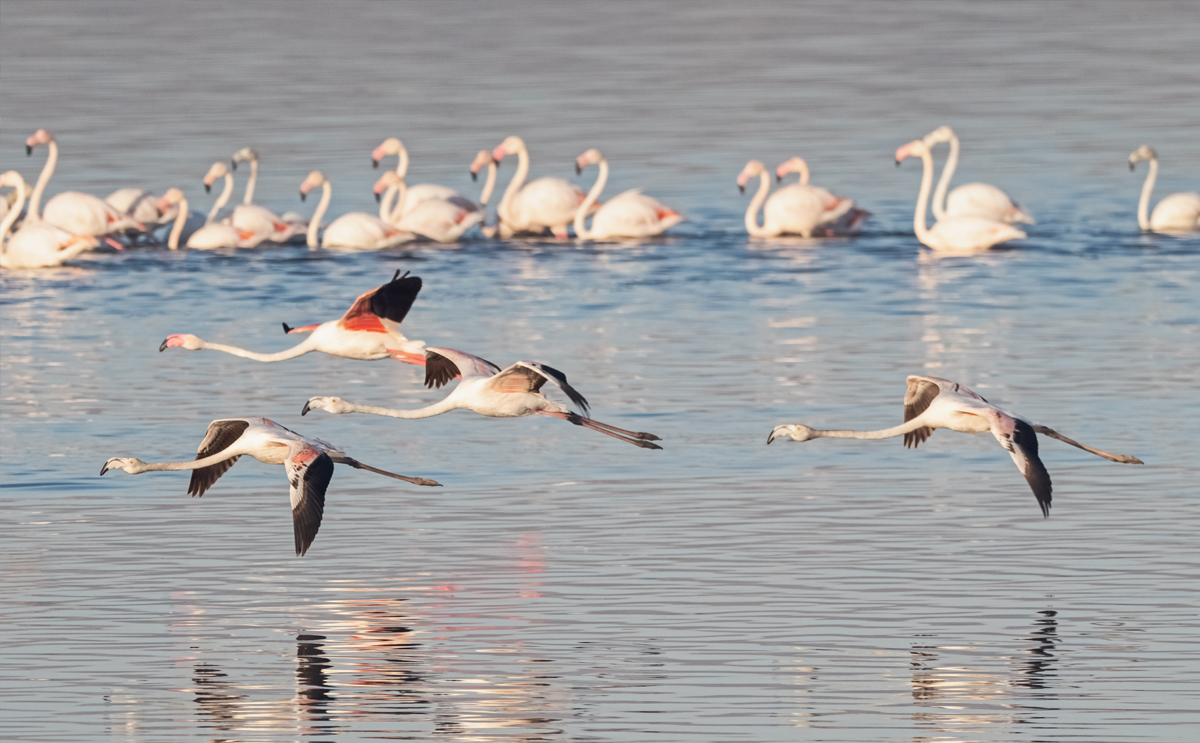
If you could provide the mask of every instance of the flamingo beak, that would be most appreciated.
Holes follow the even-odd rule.
[[[100,476],[102,476],[109,470],[108,463],[107,461],[102,467],[101,471],[100,472]]]
[[[27,156],[31,156],[32,154],[33,148],[30,144],[26,144],[25,148]]]
[[[739,193],[744,194],[745,190],[745,188],[744,184],[739,183],[738,185]]]
[[[307,195],[305,191],[301,190],[300,193],[300,199],[302,202],[306,201],[306,195]]]
[[[211,192],[211,184],[206,182],[204,185],[206,194]]]
[[[1129,168],[1131,172],[1135,170],[1135,162],[1131,160],[1129,164]]]
[[[163,341],[160,345],[159,350],[160,353],[166,350],[169,346],[169,338]]]
[[[237,161],[235,160],[231,160],[231,166],[232,170],[236,171],[237,169]]]
[[[478,177],[478,173],[474,170],[470,170],[470,174],[473,182],[477,182]]]
[[[309,401],[306,401],[302,409],[301,414],[303,416],[304,416],[308,413],[310,409],[309,405]]]
[[[776,176],[776,181],[777,183],[782,181],[782,174],[778,174],[778,172]]]
[[[578,163],[579,162],[576,162],[575,167],[576,176],[581,175],[582,171],[582,169]]]
[[[377,203],[381,202],[381,193],[377,192],[375,194],[375,199]]]

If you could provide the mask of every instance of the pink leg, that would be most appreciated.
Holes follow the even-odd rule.
[[[639,437],[649,437],[655,440],[660,440],[650,434],[632,434],[628,436],[616,432],[622,430],[602,424],[574,413],[564,413],[542,410],[537,413],[563,419],[573,424],[587,428],[642,448],[655,449],[662,449],[662,447],[652,443],[648,440]]]

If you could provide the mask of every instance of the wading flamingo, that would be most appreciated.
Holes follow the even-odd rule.
[[[12,269],[41,268],[59,266],[86,251],[99,245],[96,237],[73,235],[50,224],[26,220],[18,231],[8,238],[8,232],[19,216],[25,200],[26,184],[17,171],[8,171],[0,176],[0,187],[13,187],[18,198],[0,222],[0,267]]]
[[[792,189],[811,192],[821,200],[824,210],[819,216],[818,226],[814,228],[814,233],[829,236],[856,234],[861,230],[862,224],[872,215],[868,211],[856,208],[853,200],[846,197],[835,196],[824,188],[809,185],[809,169],[806,162],[800,157],[793,157],[778,166],[776,170],[776,181],[781,182],[788,173],[797,173],[800,179],[798,184],[792,184],[781,189],[776,193],[787,193]]]
[[[479,150],[469,169],[472,180],[477,182],[479,171],[486,166],[488,170],[488,174],[481,192],[479,206],[484,212],[485,219],[480,224],[481,231],[484,236],[490,238],[495,237],[498,231],[498,216],[496,225],[488,226],[486,222],[487,206],[495,186],[497,170],[497,164],[491,152],[484,150]]]
[[[233,190],[233,176],[223,161],[216,161],[210,168],[204,177],[203,181],[206,193],[211,193],[212,186],[218,178],[223,179],[224,183],[221,193],[212,206],[206,217],[205,224],[210,224],[216,221],[229,225],[231,221],[228,216],[223,219],[218,219],[220,212],[230,200]]]
[[[231,159],[231,166],[235,171],[239,162],[250,162],[251,174],[246,186],[242,204],[235,207],[229,222],[238,229],[266,235],[265,239],[275,242],[286,242],[294,237],[305,234],[307,226],[302,217],[290,221],[279,216],[264,207],[252,203],[258,172],[258,152],[252,148],[247,147],[235,152]]]
[[[426,387],[440,387],[459,375],[463,379],[446,398],[436,404],[416,410],[397,410],[349,403],[338,397],[315,396],[304,404],[302,416],[312,409],[321,409],[334,414],[363,413],[406,419],[428,418],[458,409],[467,409],[488,417],[511,418],[537,414],[556,417],[643,448],[662,449],[651,441],[661,440],[652,434],[629,431],[596,421],[573,412],[566,406],[548,399],[540,390],[547,381],[557,385],[573,403],[586,413],[588,408],[587,401],[569,384],[563,373],[537,362],[520,361],[503,370],[482,358],[451,349],[441,348],[426,348]]]
[[[1151,216],[1147,218],[1150,197],[1157,176],[1158,162],[1156,151],[1152,147],[1142,146],[1129,156],[1129,167],[1132,172],[1135,168],[1136,163],[1142,160],[1150,160],[1149,171],[1143,186],[1138,207],[1138,221],[1140,229],[1171,234],[1187,233],[1200,229],[1200,193],[1190,192],[1182,192],[1169,195],[1158,202]]]
[[[483,221],[485,214],[482,208],[459,196],[453,201],[436,198],[426,199],[401,216],[399,208],[391,208],[391,202],[402,203],[407,189],[403,180],[393,171],[387,171],[378,180],[374,188],[376,198],[380,200],[380,217],[395,227],[438,242],[456,242],[472,226]]]
[[[897,149],[895,156],[897,167],[906,157],[919,156],[923,162],[923,175],[914,217],[914,231],[920,242],[936,251],[965,253],[985,250],[1010,240],[1026,238],[1025,233],[1007,223],[969,216],[948,217],[935,223],[931,229],[926,227],[926,215],[933,174],[932,157],[928,146],[921,140],[915,140]]]
[[[681,214],[664,206],[654,198],[642,194],[640,189],[631,189],[621,193],[596,210],[593,216],[591,229],[585,228],[585,216],[590,213],[606,184],[609,170],[608,164],[599,151],[593,148],[577,157],[575,167],[578,176],[587,165],[599,165],[599,172],[597,180],[575,212],[574,223],[576,237],[582,239],[601,240],[611,238],[635,238],[659,235],[685,219]]]
[[[105,199],[106,203],[151,229],[173,221],[176,213],[161,214],[156,207],[158,197],[142,189],[134,188],[122,188],[111,193]]]
[[[422,286],[421,278],[406,274],[400,277],[398,269],[392,281],[359,296],[349,310],[340,319],[294,328],[282,323],[285,334],[311,334],[299,344],[287,350],[268,354],[254,352],[231,346],[207,342],[191,334],[172,334],[160,344],[159,352],[171,347],[180,347],[186,350],[216,350],[262,362],[274,362],[295,358],[314,351],[357,360],[377,360],[390,357],[409,363],[423,366],[426,362],[424,341],[410,341],[400,331],[400,326],[413,304]]]
[[[756,176],[760,178],[760,184],[746,211],[744,222],[747,232],[754,237],[774,237],[786,234],[800,235],[807,238],[812,237],[816,233],[825,234],[824,222],[834,222],[853,209],[853,200],[830,195],[822,189],[796,184],[780,189],[767,198],[770,187],[769,172],[761,161],[753,160],[748,162],[739,175],[737,180],[739,191],[743,193],[750,179]],[[763,207],[763,223],[761,227],[757,222],[757,212]]]
[[[1044,516],[1048,517],[1052,496],[1051,479],[1038,455],[1038,432],[1114,462],[1137,464],[1144,463],[1135,457],[1110,453],[1078,443],[1045,426],[1038,425],[993,405],[974,392],[952,381],[929,376],[908,376],[904,402],[905,410],[905,423],[896,427],[874,431],[838,430],[817,430],[801,424],[776,426],[767,439],[768,445],[776,438],[785,436],[797,441],[806,441],[817,438],[885,439],[903,435],[905,447],[916,447],[939,428],[973,434],[990,432],[1009,453],[1033,491]]]
[[[101,468],[101,476],[111,469],[120,469],[133,475],[154,471],[192,470],[188,494],[199,498],[243,456],[251,456],[264,464],[284,464],[289,481],[296,555],[303,556],[314,540],[321,524],[327,488],[332,476],[335,462],[423,486],[441,486],[436,481],[424,478],[403,476],[369,466],[349,457],[335,446],[319,439],[304,437],[262,416],[216,420],[211,423],[194,461],[149,463],[134,458],[112,457]]]
[[[543,177],[525,184],[530,166],[530,159],[524,140],[511,135],[492,151],[493,158],[499,164],[507,154],[517,154],[519,161],[517,171],[511,179],[497,208],[501,236],[505,237],[524,232],[539,234],[549,230],[558,238],[569,238],[568,226],[573,222],[576,211],[586,198],[581,188],[561,178]]]
[[[49,155],[30,197],[28,219],[34,222],[41,220],[75,235],[102,236],[131,229],[143,232],[146,226],[95,196],[78,192],[65,192],[58,194],[49,200],[40,216],[38,212],[41,197],[57,163],[58,150],[54,135],[45,129],[40,129],[26,140],[26,153],[30,156],[37,145],[47,145]],[[115,241],[106,240],[117,248]]]
[[[323,189],[321,199],[308,225],[307,242],[309,247],[368,249],[382,249],[413,240],[416,235],[399,229],[376,217],[363,212],[350,212],[339,217],[325,229],[323,240],[318,244],[318,230],[331,198],[331,184],[320,171],[312,171],[300,186],[301,201],[305,200],[309,191],[320,185]]]
[[[263,240],[263,235],[238,229],[230,225],[218,222],[210,222],[191,233],[186,242],[186,247],[194,249],[245,248],[257,247]],[[176,251],[189,214],[188,202],[179,188],[171,188],[158,202],[159,211],[165,211],[173,207],[178,209],[174,224],[168,236],[168,248]]]
[[[400,197],[395,207],[398,217],[405,216],[426,200],[435,199],[446,201],[452,201],[460,197],[457,191],[448,187],[423,183],[409,187],[406,194]],[[399,138],[392,137],[387,139],[372,152],[372,167],[377,169],[384,156],[398,155],[398,163],[395,172],[402,180],[406,178],[409,165],[409,154]]]
[[[953,130],[947,126],[942,126],[925,136],[923,140],[931,150],[935,144],[950,142],[950,153],[938,182],[933,198],[932,209],[935,220],[940,221],[948,217],[973,216],[995,221],[1010,223],[1020,222],[1034,224],[1035,220],[1002,190],[987,183],[971,183],[956,187],[947,197],[946,192],[957,166],[960,149],[960,142]]]

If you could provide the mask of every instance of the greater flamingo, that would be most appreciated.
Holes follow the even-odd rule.
[[[121,188],[108,195],[105,200],[108,204],[151,229],[170,222],[176,217],[174,213],[163,214],[158,211],[157,206],[158,197],[142,189],[134,188]]]
[[[739,191],[744,193],[746,186],[751,178],[759,176],[760,184],[746,211],[744,222],[747,232],[754,237],[774,237],[786,234],[794,234],[809,238],[817,232],[825,234],[825,223],[835,222],[853,208],[854,202],[848,198],[834,196],[821,189],[799,184],[793,184],[777,191],[767,199],[770,188],[770,174],[761,161],[753,160],[748,162],[739,175],[737,180]],[[757,223],[757,212],[763,207],[763,225]]]
[[[426,387],[440,387],[459,375],[462,380],[446,398],[436,404],[415,410],[397,410],[349,403],[338,397],[315,396],[304,404],[302,415],[313,409],[321,409],[334,414],[363,413],[406,419],[428,418],[458,409],[467,409],[488,417],[511,418],[537,414],[556,417],[643,448],[662,449],[651,441],[661,440],[652,434],[628,431],[590,419],[572,411],[565,405],[549,400],[540,390],[547,381],[556,385],[586,414],[588,402],[570,385],[562,372],[537,362],[520,361],[503,370],[482,358],[451,349],[441,348],[426,348]]]
[[[397,218],[408,214],[424,201],[432,199],[447,201],[453,201],[460,195],[453,189],[439,185],[422,183],[409,187],[406,194],[399,199],[396,205]],[[399,138],[392,137],[387,139],[372,152],[372,167],[377,169],[384,156],[398,155],[397,167],[394,172],[402,179],[406,178],[409,165],[409,154]]]
[[[1156,152],[1153,147],[1143,146],[1129,156],[1129,167],[1132,172],[1135,168],[1136,163],[1142,160],[1150,160],[1149,171],[1141,192],[1138,208],[1138,221],[1140,229],[1171,234],[1187,233],[1200,229],[1200,193],[1190,192],[1181,192],[1169,195],[1158,202],[1151,215],[1147,217],[1150,198],[1158,172],[1158,161]]]
[[[768,445],[777,437],[787,437],[800,442],[818,438],[848,438],[869,440],[884,439],[903,435],[905,447],[916,447],[939,428],[965,433],[991,433],[1010,454],[1016,465],[1026,478],[1044,515],[1048,517],[1052,496],[1051,479],[1038,455],[1038,432],[1114,462],[1140,464],[1144,462],[1132,456],[1109,453],[1074,441],[1045,426],[1035,424],[1017,415],[1001,409],[960,384],[939,377],[907,376],[907,388],[904,401],[906,423],[891,428],[874,431],[840,430],[819,430],[798,424],[776,426],[768,437]]]
[[[186,242],[186,247],[193,249],[247,248],[255,247],[263,242],[263,235],[240,229],[221,222],[210,222],[191,233]],[[177,250],[182,233],[189,215],[189,204],[179,188],[170,188],[158,202],[159,211],[165,211],[173,207],[178,210],[171,230],[168,237],[168,249]]]
[[[285,334],[311,333],[301,343],[287,350],[268,354],[254,352],[231,346],[207,342],[191,334],[172,334],[161,343],[160,352],[172,347],[180,347],[186,350],[215,350],[262,362],[276,362],[298,357],[314,351],[356,360],[377,360],[391,357],[412,364],[425,365],[425,342],[408,340],[400,331],[400,326],[413,304],[422,286],[421,278],[406,274],[400,277],[398,269],[393,280],[359,296],[349,310],[340,319],[294,328],[282,323]]]
[[[348,456],[337,447],[322,440],[303,436],[263,417],[217,419],[211,423],[194,461],[149,463],[134,458],[114,457],[107,460],[100,472],[101,476],[111,469],[120,469],[130,474],[139,474],[152,471],[192,470],[188,494],[199,498],[243,456],[250,456],[263,463],[285,465],[289,483],[296,555],[303,556],[314,540],[321,524],[327,488],[336,462],[422,486],[441,486],[431,479],[399,475],[364,464]]]
[[[947,196],[946,192],[957,166],[960,149],[960,142],[953,130],[947,126],[942,126],[925,136],[923,140],[931,150],[935,144],[950,142],[950,153],[938,182],[933,198],[932,209],[935,220],[939,221],[947,217],[972,216],[1000,222],[1013,223],[1018,222],[1034,224],[1035,220],[1002,190],[989,184],[976,182],[958,186]]]
[[[247,146],[232,155],[231,164],[235,171],[239,162],[249,162],[251,170],[250,178],[247,182],[242,204],[235,207],[229,222],[238,229],[266,235],[265,239],[275,242],[287,242],[292,238],[305,233],[307,226],[302,219],[289,222],[266,208],[252,203],[252,200],[256,185],[258,169],[258,152]]]
[[[524,140],[511,135],[493,150],[493,158],[498,164],[508,154],[517,154],[519,161],[517,171],[511,179],[497,208],[501,236],[506,237],[523,232],[542,234],[548,229],[558,238],[569,238],[568,226],[573,222],[576,211],[587,197],[580,187],[561,178],[543,177],[525,184],[530,166],[530,159]]]
[[[895,156],[897,167],[906,157],[919,156],[923,162],[923,175],[914,217],[914,231],[920,242],[936,251],[961,253],[980,251],[1011,240],[1026,238],[1025,233],[1007,223],[969,216],[948,217],[935,223],[931,229],[926,226],[928,199],[933,177],[933,165],[929,147],[923,140],[915,140],[897,149]]]
[[[42,222],[25,221],[17,232],[8,238],[8,232],[19,216],[25,200],[26,183],[17,171],[8,171],[0,176],[0,187],[13,187],[17,196],[16,201],[0,222],[0,267],[12,269],[41,268],[58,266],[90,249],[98,246],[98,240],[92,236],[73,235],[55,226]]]
[[[323,247],[327,248],[380,249],[394,246],[414,239],[416,235],[399,229],[376,217],[362,212],[353,212],[342,215],[326,228],[322,241],[318,244],[318,230],[331,198],[331,184],[320,171],[312,171],[300,186],[301,201],[305,200],[309,191],[319,185],[323,188],[321,199],[308,225],[307,244],[311,248]]]
[[[787,174],[794,173],[799,174],[799,182],[780,189],[782,193],[794,188],[810,191],[821,199],[825,209],[813,233],[828,236],[850,235],[859,233],[863,224],[872,214],[868,211],[856,207],[855,202],[847,197],[835,196],[825,189],[809,184],[810,174],[806,161],[799,157],[793,157],[779,165],[776,170],[776,181],[780,183]]]
[[[481,231],[484,236],[490,238],[495,237],[498,231],[498,216],[496,225],[490,226],[486,224],[486,209],[495,186],[497,170],[497,164],[491,152],[484,150],[480,150],[471,164],[469,171],[473,181],[477,181],[479,171],[486,166],[488,170],[488,174],[481,192],[480,201],[480,207],[484,211],[485,219],[481,223]]]
[[[591,148],[576,159],[575,169],[578,176],[587,165],[599,165],[599,172],[597,180],[575,212],[574,223],[576,237],[580,239],[600,240],[611,238],[635,238],[659,235],[684,220],[683,215],[666,207],[655,199],[641,193],[641,189],[626,190],[608,201],[594,212],[591,229],[585,227],[585,218],[592,210],[606,184],[609,171],[608,163],[597,149]]]
[[[205,225],[218,221],[229,225],[231,221],[229,217],[218,220],[221,211],[230,200],[233,190],[233,176],[222,160],[213,163],[203,180],[206,193],[211,193],[212,186],[218,178],[224,179],[223,189],[206,216]]]
[[[47,145],[49,154],[29,200],[28,219],[34,222],[41,220],[75,235],[102,236],[131,229],[142,232],[146,231],[145,225],[130,217],[96,196],[79,192],[64,192],[56,195],[48,201],[40,216],[38,212],[41,197],[57,163],[58,148],[53,134],[46,129],[40,129],[26,140],[26,154],[30,156],[37,145]],[[116,247],[120,248],[114,241],[105,240]]]
[[[387,171],[378,180],[374,188],[376,198],[380,200],[380,218],[398,228],[438,242],[456,242],[472,226],[483,221],[485,214],[480,207],[461,197],[451,201],[439,198],[426,199],[404,214],[400,213],[399,204],[405,201],[406,184],[394,171]],[[398,205],[394,208],[390,208],[393,201]]]

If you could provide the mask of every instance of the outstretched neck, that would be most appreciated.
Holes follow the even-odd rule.
[[[767,197],[770,187],[769,176],[765,171],[760,174],[760,186],[747,209],[744,220],[747,231],[751,236],[760,237],[769,237],[773,235],[765,226],[765,213],[764,217],[764,226],[759,226],[757,222],[757,214]]]
[[[193,470],[204,468],[243,454],[235,444],[217,453],[205,458],[182,462],[173,462],[151,463],[138,461],[135,474],[151,471],[170,471]]]
[[[498,217],[506,222],[513,223],[510,212],[512,200],[524,183],[530,167],[529,156],[526,148],[521,148],[518,153],[518,167],[507,187],[497,210]]]
[[[1143,185],[1138,207],[1138,221],[1140,229],[1145,230],[1150,230],[1149,213],[1149,203],[1151,195],[1156,179],[1158,167],[1158,162],[1156,158],[1149,159],[1149,168],[1148,173]]]
[[[256,185],[258,165],[258,161],[255,159],[250,161],[251,171],[250,177],[247,184],[243,200],[243,205],[251,205]]]
[[[311,249],[317,249],[319,245],[318,237],[321,221],[329,205],[331,197],[331,186],[328,181],[324,181],[322,185],[322,195],[319,203],[309,224],[306,237],[307,246]]]
[[[403,419],[418,419],[436,416],[460,408],[457,403],[448,397],[439,402],[424,408],[409,410],[399,410],[373,406],[361,405],[346,403],[349,407],[349,412],[370,414]]]
[[[50,178],[55,168],[58,157],[58,149],[56,141],[52,140],[48,144],[48,158],[41,172],[30,197],[28,212],[28,218],[34,223],[40,221],[39,209],[41,197]]]
[[[235,347],[222,344],[204,342],[204,348],[208,350],[215,350],[262,362],[275,362],[298,357],[314,350],[313,335],[309,335],[306,339],[296,346],[286,350],[271,354],[258,353]]]
[[[585,226],[585,217],[602,192],[606,184],[609,170],[607,160],[602,158],[599,163],[599,173],[598,178],[577,210],[574,219],[574,225],[577,238],[583,239],[590,238],[593,234]]]
[[[933,196],[932,208],[935,220],[940,221],[945,218],[946,199],[948,188],[956,168],[960,151],[960,142],[956,135],[952,135],[950,142],[950,152],[944,167]]]
[[[917,203],[914,214],[914,231],[919,240],[926,242],[928,231],[926,220],[928,201],[933,175],[933,168],[932,157],[927,148],[921,154],[923,165],[923,175]]]
[[[176,218],[168,238],[168,247],[172,250],[177,250],[179,246],[179,240],[189,213],[189,206],[186,199],[180,199],[176,206],[177,210]]]
[[[862,431],[842,429],[820,430],[814,429],[812,432],[814,437],[827,438],[847,438],[869,440],[886,439],[902,435],[913,431],[926,425],[919,416],[901,425],[886,429],[871,431]]]
[[[206,218],[206,225],[212,223],[217,216],[219,212],[228,202],[232,196],[233,186],[233,178],[231,174],[227,172],[224,177],[224,186],[222,192],[214,204]]]
[[[0,225],[0,255],[6,250],[5,242],[7,235],[12,226],[20,215],[21,210],[25,200],[25,183],[21,179],[16,185],[17,199],[12,206]]]

